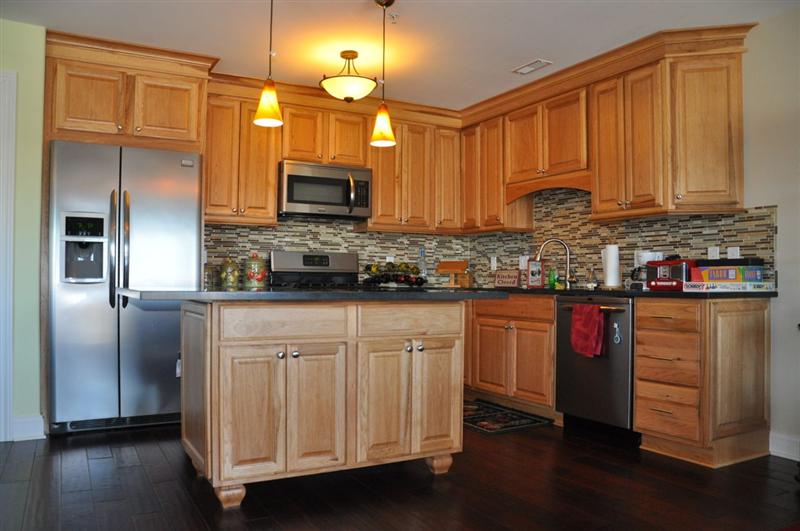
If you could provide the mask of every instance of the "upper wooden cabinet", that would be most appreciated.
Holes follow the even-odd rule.
[[[434,137],[434,162],[435,184],[434,188],[436,229],[459,229],[461,225],[461,208],[462,204],[461,187],[461,158],[460,154],[461,142],[459,131],[446,129],[436,129]]]
[[[331,112],[309,108],[286,105],[283,110],[284,123],[283,128],[283,149],[282,154],[284,159],[313,161],[313,162],[359,166],[367,165],[367,121],[365,115]]]
[[[501,118],[496,118],[481,124],[480,129],[480,214],[479,218],[481,227],[503,226],[504,221],[505,202],[504,197],[503,156],[503,122]]]
[[[252,122],[257,106],[256,101],[213,96],[208,98],[206,153],[204,158],[205,210],[205,221],[222,223],[272,225],[277,222],[277,170],[281,142],[279,129],[254,126]]]
[[[593,162],[593,219],[621,218],[668,213],[714,212],[735,210],[741,207],[743,179],[742,170],[742,109],[741,58],[738,53],[721,56],[668,59],[636,69],[616,78],[594,84],[590,90],[591,147]]]
[[[534,179],[554,176],[587,169],[587,136],[586,89],[580,89],[513,112],[505,116],[505,176],[509,184],[518,183]]]
[[[478,228],[479,224],[480,170],[480,130],[478,125],[462,130],[461,157],[461,220],[463,229],[473,229]]]
[[[57,139],[119,144],[200,152],[203,146],[208,72],[216,62],[214,58],[163,50],[151,49],[114,42],[53,32],[47,33],[46,97],[45,128],[48,140]]]

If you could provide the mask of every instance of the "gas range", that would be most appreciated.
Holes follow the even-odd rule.
[[[272,251],[270,255],[271,264],[269,277],[271,288],[312,289],[364,289],[358,279],[359,267],[357,253],[303,252],[279,251]]]

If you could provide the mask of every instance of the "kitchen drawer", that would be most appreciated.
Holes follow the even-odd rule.
[[[431,304],[401,304],[367,304],[359,305],[358,313],[359,317],[358,334],[362,336],[402,336],[415,338],[419,336],[430,335],[461,335],[464,323],[461,303]]]
[[[636,380],[636,397],[638,398],[663,401],[682,405],[686,406],[699,407],[700,394],[699,389],[687,387],[657,383],[641,380]]]
[[[700,368],[699,361],[655,358],[640,355],[637,353],[635,361],[634,374],[637,379],[691,386],[698,387],[700,382]]]
[[[703,301],[656,299],[649,300],[638,299],[635,304],[636,330],[643,329],[649,329],[696,332],[700,330],[702,319]]]
[[[634,429],[639,432],[648,433],[696,442],[700,441],[699,407],[649,399],[637,396],[635,400],[634,423]]]
[[[475,314],[481,316],[492,316],[509,320],[519,319],[534,320],[553,322],[555,318],[554,309],[554,296],[546,295],[510,295],[508,299],[502,300],[480,300],[474,301]]]
[[[635,336],[635,351],[638,356],[643,356],[670,361],[699,361],[701,352],[701,335],[696,333],[675,333],[646,330],[638,330]]]
[[[346,305],[304,305],[272,303],[266,305],[223,305],[220,311],[220,341],[256,340],[277,338],[282,339],[329,337],[344,337],[348,336]]]

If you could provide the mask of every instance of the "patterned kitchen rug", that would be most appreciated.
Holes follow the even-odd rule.
[[[488,434],[497,434],[531,427],[548,425],[553,422],[549,419],[479,400],[464,400],[464,423],[466,427]]]

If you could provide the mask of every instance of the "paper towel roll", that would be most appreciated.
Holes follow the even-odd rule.
[[[621,280],[619,266],[619,248],[617,244],[610,244],[605,246],[601,253],[603,265],[604,277],[603,285],[610,288],[619,287],[621,284]]]

